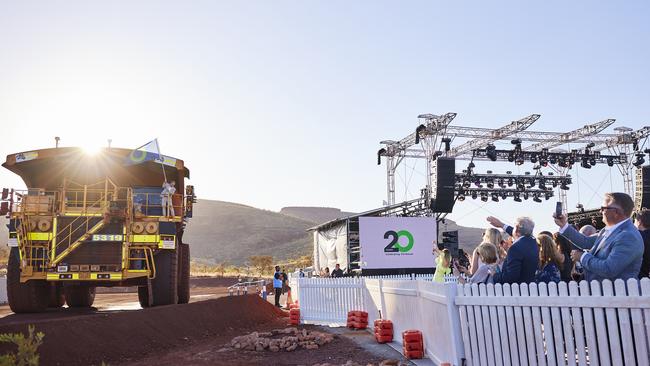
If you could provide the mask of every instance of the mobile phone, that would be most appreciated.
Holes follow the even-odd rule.
[[[555,215],[556,218],[562,217],[563,215],[563,211],[562,202],[556,202]]]

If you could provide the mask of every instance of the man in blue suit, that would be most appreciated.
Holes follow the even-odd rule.
[[[506,232],[513,236],[514,240],[513,244],[508,251],[506,259],[500,272],[493,274],[494,283],[529,283],[535,281],[535,273],[538,268],[539,260],[539,251],[537,243],[533,235],[534,223],[529,217],[521,217],[517,218],[514,228],[505,224],[495,217],[489,216],[486,220],[495,227],[501,228]]]
[[[606,193],[601,210],[603,217],[603,222],[607,226],[594,236],[585,236],[576,231],[572,226],[568,225],[566,216],[554,217],[556,224],[561,228],[559,232],[583,250],[573,250],[570,257],[575,261],[579,261],[585,270],[585,277],[586,281],[610,279],[608,280],[637,278],[641,266],[644,248],[643,240],[639,232],[630,219],[634,207],[634,203],[630,196],[624,193]]]

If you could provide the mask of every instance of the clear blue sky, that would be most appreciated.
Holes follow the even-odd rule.
[[[608,118],[635,129],[649,124],[649,2],[640,1],[612,2],[572,1],[521,2],[517,1],[476,2],[282,1],[237,2],[197,1],[122,1],[100,2],[74,1],[0,1],[0,155],[54,145],[53,136],[61,136],[64,146],[103,144],[111,137],[114,146],[136,147],[158,136],[163,153],[185,159],[200,198],[237,202],[275,211],[287,205],[333,206],[352,212],[378,207],[385,198],[385,166],[375,165],[379,140],[400,138],[415,130],[417,114],[456,112],[458,126],[496,127],[535,112],[543,116],[532,129],[563,131]],[[483,226],[484,215],[494,213],[506,219],[526,212],[547,226],[554,202],[541,205],[484,205],[465,201],[451,217],[466,225]],[[580,186],[580,201],[599,206],[600,191],[623,187],[617,173],[610,184],[608,167],[585,175],[586,184]],[[425,182],[417,165],[407,189],[416,193]],[[0,173],[0,186],[18,186],[22,183],[6,170]],[[403,192],[411,170],[404,165],[397,185]],[[496,173],[514,169],[505,163],[492,168]],[[576,189],[571,190],[573,205],[578,200]]]

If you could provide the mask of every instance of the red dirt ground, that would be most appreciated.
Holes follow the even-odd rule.
[[[233,279],[192,278],[192,297],[210,296],[211,299],[183,305],[173,305],[140,310],[110,311],[98,309],[58,309],[42,314],[10,314],[0,319],[0,333],[27,332],[27,324],[35,324],[36,330],[45,333],[44,343],[39,349],[41,365],[100,365],[104,362],[111,365],[133,366],[210,365],[309,365],[321,363],[343,364],[350,360],[364,365],[368,363],[378,364],[382,359],[372,355],[346,337],[336,336],[333,342],[315,350],[299,349],[293,352],[270,352],[238,351],[225,347],[233,338],[253,332],[288,328],[287,313],[254,295],[228,297],[225,287],[233,283]],[[138,301],[135,294],[98,294],[107,301]],[[0,343],[0,355],[15,350],[15,345]],[[314,326],[298,327],[323,331],[328,329]],[[213,296],[224,296],[215,300]]]

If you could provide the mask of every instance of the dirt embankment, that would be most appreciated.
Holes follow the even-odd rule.
[[[115,364],[162,354],[172,349],[191,345],[208,339],[227,335],[237,329],[245,329],[273,322],[285,316],[283,312],[257,296],[245,296],[227,297],[182,305],[173,305],[134,311],[120,312],[42,321],[35,324],[37,330],[45,334],[44,342],[40,349],[41,365],[98,365],[104,362]],[[27,324],[0,324],[0,333],[27,332]],[[15,346],[7,344],[0,344],[0,355],[14,350]]]

